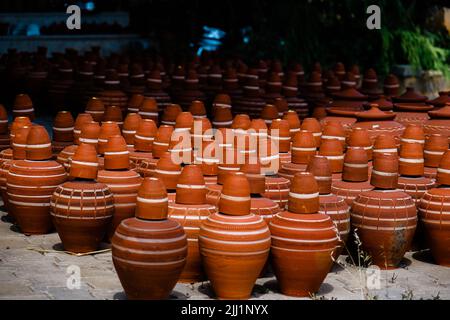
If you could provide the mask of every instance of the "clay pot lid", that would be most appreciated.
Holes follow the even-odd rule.
[[[220,196],[219,204],[218,208],[220,213],[225,214],[237,216],[241,216],[250,214],[251,203],[250,190],[250,185],[248,180],[244,173],[240,172],[233,173],[228,173],[223,184],[222,192]]]
[[[70,161],[70,176],[74,178],[88,179],[93,180],[97,178],[98,162],[97,153],[94,146],[89,144],[81,143],[76,150]]]
[[[289,110],[289,106],[287,100],[283,98],[276,98],[274,102],[274,104],[278,111],[280,117],[282,115]]]
[[[315,155],[311,159],[307,166],[306,171],[311,173],[315,178],[318,184],[319,188],[319,194],[327,194],[331,193],[332,170],[328,159],[324,156]]]
[[[103,121],[113,121],[119,123],[117,124],[122,124],[123,122],[123,116],[120,107],[116,106],[107,106],[104,114]]]
[[[361,93],[357,90],[354,88],[348,88],[341,91],[332,94],[332,97],[337,100],[341,100],[360,101],[365,101],[369,98],[367,96]]]
[[[203,102],[199,100],[193,100],[189,108],[189,112],[193,115],[194,118],[201,118],[206,117],[206,111],[205,106]]]
[[[396,97],[392,97],[393,102],[398,103],[422,103],[427,101],[428,99],[427,97],[415,91],[414,87],[407,87],[405,92],[401,95]]]
[[[189,131],[191,128],[193,124],[194,119],[193,115],[189,112],[182,112],[177,115],[175,122],[175,131]]]
[[[370,109],[366,111],[358,112],[356,114],[358,121],[374,121],[393,120],[396,116],[396,114],[392,112],[387,112],[381,111],[378,104],[376,104],[372,103],[371,105],[370,103]]]
[[[48,160],[52,158],[52,148],[51,144],[50,137],[47,131],[44,126],[38,125],[32,125],[28,133],[26,143],[26,156],[27,160]]]
[[[381,134],[376,137],[374,142],[373,149],[375,153],[375,150],[378,150],[378,152],[392,152],[397,153],[396,139],[393,135]]]
[[[341,87],[341,91],[347,89],[352,88],[356,88],[357,84],[357,80],[355,76],[352,72],[347,72],[341,81],[339,81],[339,78],[334,76],[329,79],[331,80],[327,82],[327,86],[328,90],[331,83],[335,87]],[[331,82],[332,81],[334,81],[334,84]]]
[[[232,124],[231,123],[231,128],[235,130],[235,131],[240,129],[243,130],[247,130],[250,128],[251,122],[250,117],[246,114],[237,114],[234,118]]]
[[[381,95],[376,99],[374,100],[369,103],[367,103],[364,105],[366,108],[370,108],[371,105],[374,104],[378,105],[378,108],[383,111],[387,111],[392,110],[394,104],[383,95]]]
[[[307,82],[307,85],[310,86],[317,87],[321,87],[322,85],[322,81],[321,70],[320,72],[316,71],[312,71]]]
[[[384,82],[384,87],[389,89],[390,88],[398,88],[399,86],[399,82],[397,77],[393,74],[388,74],[385,79]]]
[[[337,77],[333,75],[329,77],[327,82],[326,85],[326,89],[330,91],[340,91],[341,89],[341,83]],[[346,80],[344,77],[344,81],[347,81],[349,84],[350,86],[353,82],[350,80]],[[356,85],[356,82],[355,83]]]
[[[312,173],[308,172],[300,172],[295,174],[292,180],[290,188],[288,204],[288,211],[294,213],[301,214],[308,213],[317,213],[319,208],[319,187],[315,178]]]
[[[346,72],[344,64],[341,62],[337,62],[334,67],[333,71],[336,75],[343,76],[344,76]]]
[[[101,129],[99,123],[94,121],[90,121],[83,124],[81,128],[81,131],[79,139],[79,143],[96,144],[98,143],[99,134]]]
[[[325,109],[327,114],[327,115],[341,117],[356,118],[358,111],[344,110],[342,108],[338,107],[330,107]]]
[[[134,137],[134,147],[136,151],[147,152],[151,152],[153,148],[152,147],[154,141],[158,130],[156,125],[154,121],[150,119],[142,119],[139,124]]]
[[[432,100],[429,100],[428,103],[433,105],[436,107],[442,107],[449,103],[450,103],[450,91],[440,91],[438,97]]]
[[[266,123],[270,124],[274,119],[278,118],[279,114],[279,112],[276,106],[271,104],[266,104],[263,108],[261,112],[261,118],[265,120],[266,122]]]
[[[92,113],[94,114],[99,113],[103,114],[105,110],[105,108],[104,104],[101,99],[100,99],[96,97],[91,97],[93,98],[90,98],[86,106],[86,113]]]
[[[254,161],[246,161],[241,167],[240,171],[244,173],[249,181],[250,189],[250,194],[263,194],[265,191],[265,180],[266,182],[265,176],[262,172],[261,165],[256,156],[252,160]]]
[[[177,204],[196,205],[206,204],[206,189],[205,182],[201,168],[197,165],[186,165],[182,170],[177,182],[176,191],[176,196],[175,201]]]
[[[177,164],[172,160],[172,156],[170,152],[164,152],[160,158],[156,163],[155,176],[161,179],[164,183],[167,189],[174,190],[176,189],[176,182],[170,178],[178,177],[181,173],[181,164]]]
[[[231,107],[231,98],[228,94],[220,93],[216,95],[213,102],[213,106],[218,107],[232,108]]]
[[[431,119],[450,119],[450,102],[447,102],[445,106],[437,110],[433,110],[428,112],[428,116],[429,115]]]
[[[174,125],[175,123],[175,121],[178,115],[183,112],[181,107],[177,104],[169,104],[164,110],[162,117],[162,120],[168,122],[173,122]]]
[[[56,128],[65,128],[69,129],[69,128],[73,129],[75,124],[75,121],[72,115],[69,111],[59,111],[55,117],[54,121],[53,122],[53,127]]]
[[[394,103],[395,110],[397,111],[416,112],[426,112],[430,111],[434,109],[434,106],[423,103],[407,102],[409,103]]]
[[[109,137],[105,146],[104,147],[104,170],[114,170],[129,169],[130,160],[129,159],[129,151],[125,139],[120,135],[114,135]]]
[[[416,124],[408,124],[405,129],[401,137],[401,141],[403,142],[412,143],[418,143],[423,145],[425,142],[425,133],[422,125]]]
[[[33,105],[32,101],[29,95],[27,94],[20,94],[16,95],[13,106],[14,106],[14,109],[18,109],[28,107],[32,107]]]
[[[157,117],[158,115],[158,109],[157,102],[154,98],[148,97],[144,97],[140,105],[138,107],[138,113],[142,116],[152,116]]]
[[[145,177],[142,183],[138,190],[135,214],[136,218],[146,220],[160,220],[167,219],[168,213],[168,197],[166,189],[163,182],[159,179],[154,177]]]
[[[144,97],[142,94],[132,94],[132,95],[128,101],[128,108],[129,112],[130,110],[134,112],[138,111],[140,107],[143,103],[145,99],[153,99]]]

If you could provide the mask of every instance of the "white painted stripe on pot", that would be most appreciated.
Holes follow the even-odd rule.
[[[63,191],[70,192],[85,193],[89,193],[94,192],[99,193],[104,193],[109,191],[109,188],[97,189],[93,190],[83,189],[79,189],[65,188],[63,185],[59,188]],[[105,196],[112,197],[112,194],[104,195],[102,194],[101,197]]]
[[[287,230],[300,231],[311,232],[326,231],[331,230],[335,230],[336,228],[334,225],[330,227],[326,228],[300,228],[283,226],[275,223],[276,222],[272,222],[271,225],[271,226]]]
[[[251,197],[242,197],[227,195],[222,193],[220,196],[221,199],[223,199],[227,200],[240,202],[249,201],[251,200]]]
[[[136,130],[122,130],[122,133],[125,134],[133,134],[133,136],[136,132]]]
[[[368,226],[357,224],[353,224],[353,226],[358,228],[361,229],[375,230],[384,231],[392,231],[409,230],[414,229],[416,228],[415,224],[414,226],[390,227],[382,227],[372,226]]]
[[[106,84],[120,84],[120,81],[116,81],[108,80],[103,82]]]
[[[401,162],[410,163],[424,163],[424,159],[423,158],[419,159],[413,158],[399,158],[400,163]]]
[[[193,185],[181,184],[177,184],[177,188],[194,189],[204,189],[207,187],[204,185]]]
[[[264,157],[260,157],[260,161],[264,161],[263,162],[267,161],[276,160],[280,158],[279,154],[275,154],[277,155],[266,156]]]
[[[134,197],[135,199],[137,196],[137,192],[133,193],[124,194],[120,193],[113,193],[113,197],[116,198]],[[112,185],[110,186],[111,190],[114,188],[114,185]]]
[[[42,189],[46,188],[47,189],[54,189],[58,187],[58,185],[52,186],[48,186],[44,185],[38,186],[20,185],[10,184],[12,183],[7,183],[7,187],[11,188],[28,189]]]
[[[208,158],[196,157],[195,160],[198,161],[208,163],[218,163],[221,161],[218,159],[212,158]]]
[[[156,145],[165,146],[169,146],[169,143],[164,142],[154,141],[153,144]]]
[[[79,129],[74,129],[74,133],[77,134],[81,134],[81,130]]]
[[[265,191],[266,193],[277,192],[289,192],[290,189],[266,189]]]
[[[128,112],[136,113],[139,112],[139,108],[128,107]]]
[[[130,207],[135,207],[136,205],[136,203],[132,202],[134,203],[117,203],[117,201],[114,205],[115,208]]]
[[[13,197],[30,198],[40,199],[51,198],[52,196],[52,194],[46,195],[24,195],[9,193],[8,191],[7,195]]]
[[[98,143],[98,139],[82,138],[80,136],[79,140],[80,142],[89,143],[95,144]]]
[[[387,88],[399,88],[399,84],[394,84],[388,85],[390,84],[384,84],[384,87]]]
[[[359,149],[361,148],[367,151],[368,150],[370,150],[374,147],[370,146],[349,146],[348,149]]]
[[[373,217],[363,216],[353,213],[351,213],[351,217],[367,220],[378,221],[390,221],[394,222],[401,221],[408,221],[417,220],[417,216],[413,216],[405,218],[383,218]]]
[[[438,167],[440,168],[437,168],[437,172],[450,174],[450,169],[446,169],[442,168]]]
[[[8,199],[8,203],[10,204],[26,206],[39,207],[48,207],[50,206],[50,202],[37,203],[29,202],[16,201],[14,200]]]
[[[321,243],[334,242],[339,240],[338,237],[333,238],[316,240],[302,239],[296,239],[281,237],[272,235],[272,239],[283,241],[299,243]]]
[[[311,194],[302,194],[291,192],[289,192],[289,196],[294,198],[301,199],[313,199],[319,197],[319,192]]]
[[[257,251],[242,252],[238,251],[232,252],[225,250],[216,250],[203,247],[202,250],[203,252],[207,252],[215,254],[220,253],[225,251],[226,253],[226,255],[237,256],[249,256],[260,255],[265,254],[270,251],[270,248],[265,250]],[[213,241],[213,240],[213,239],[209,239],[209,241]],[[214,241],[215,242],[219,242],[215,240]],[[232,243],[235,244],[236,244],[236,242]],[[220,242],[221,244],[222,243],[224,242]]]
[[[85,110],[86,113],[95,114],[104,114],[104,111],[98,110]]]
[[[48,170],[61,169],[61,167],[60,165],[56,166],[50,166],[34,167],[18,166],[17,164],[13,164],[13,167],[17,168],[34,170],[38,171],[39,170]],[[38,163],[42,161],[24,160],[22,160],[26,163]]]
[[[323,219],[313,220],[293,219],[289,218],[280,216],[281,215],[277,214],[277,218],[281,220],[288,221],[298,222],[309,223],[318,223],[325,222],[331,220],[330,216]]]
[[[290,132],[298,132],[302,129],[298,128],[292,128],[291,127]]]
[[[157,83],[162,83],[162,81],[163,80],[159,79],[148,78],[147,80],[148,82]]]
[[[334,139],[342,141],[345,141],[345,137],[338,136],[334,136],[324,135],[323,134],[322,139]]]
[[[149,243],[156,243],[163,244],[161,243],[167,244],[172,243],[176,243],[187,239],[187,237],[184,233],[183,235],[175,238],[163,239],[159,238],[161,239],[150,238],[152,239],[139,238],[138,242]],[[161,229],[154,229],[155,231],[162,232],[167,232],[175,230],[178,230],[179,228],[177,225],[175,228]],[[130,239],[130,237],[126,237],[121,234],[122,233],[117,233],[117,236],[123,239],[131,240]]]
[[[178,215],[169,213],[169,215],[168,215],[170,219],[187,220],[195,220],[193,221],[202,220],[206,220],[208,219],[208,215],[203,216],[199,215]],[[183,226],[184,229],[200,229],[200,227],[189,227]],[[210,207],[208,208],[201,208],[203,211],[203,209],[208,210],[215,210],[215,207]],[[169,204],[169,208],[174,209],[178,209],[173,207]]]
[[[136,173],[136,175],[130,176],[108,176],[98,175],[97,178],[100,179],[110,180],[113,181],[117,179],[130,179],[141,178],[141,176],[140,175]]]
[[[59,214],[54,213],[50,208],[50,213],[52,216],[66,219],[70,219],[75,220],[73,219],[82,220],[102,220],[109,219],[113,216],[112,215],[100,216],[95,216],[86,217],[74,216]],[[72,209],[74,210],[81,211],[76,208],[70,207],[71,211]],[[89,210],[85,210],[85,208],[84,207],[83,211],[91,211]]]
[[[140,186],[141,184],[142,183],[139,183],[135,184],[114,184],[110,187],[119,188],[136,188]]]
[[[422,208],[419,207],[418,211],[422,212],[423,214],[427,214],[444,215],[450,215],[450,210],[444,210],[446,209],[439,211],[433,210]]]
[[[60,173],[62,174],[50,175],[31,175],[23,174],[25,175],[19,174],[14,173],[10,171],[9,170],[8,175],[20,177],[29,178],[36,178],[41,179],[48,178],[52,178],[66,176],[67,174],[66,172]]]
[[[158,169],[155,169],[154,172],[157,173],[162,174],[173,175],[177,175],[181,174],[181,170],[179,171],[170,171]]]
[[[270,138],[273,140],[278,140],[287,141],[291,139],[290,135],[289,137],[287,137],[273,136],[269,135],[269,139]]]
[[[58,131],[73,131],[74,129],[74,127],[64,127],[66,128],[58,127],[53,127],[53,130]]]
[[[208,241],[218,243],[232,245],[248,245],[248,246],[270,242],[271,238],[269,237],[265,239],[252,241],[232,241],[220,240],[207,237],[200,235],[199,234],[199,239],[204,239],[204,241]],[[266,252],[270,250],[270,249],[262,251],[262,252]],[[205,250],[207,248],[202,247],[202,250]],[[249,252],[248,254],[254,254],[253,252]],[[243,252],[244,255],[248,255],[247,254]],[[213,250],[216,251],[218,250]]]
[[[367,163],[363,164],[359,164],[347,163],[344,162],[344,166],[352,168],[367,168],[368,166],[368,164]]]
[[[141,115],[148,116],[158,116],[158,112],[147,112],[139,111],[140,116]]]
[[[292,149],[291,147],[292,151],[303,151],[307,152],[312,151],[316,151],[316,148],[314,147],[309,148],[299,147],[292,147]]]
[[[170,121],[162,120],[162,122],[161,120],[162,124],[167,125],[173,125],[171,126],[175,125],[175,121]]]
[[[220,107],[231,108],[231,105],[230,104],[218,103],[213,103],[213,106]]]
[[[372,174],[383,176],[398,176],[398,173],[396,172],[385,172],[374,170],[372,170]]]
[[[129,154],[129,151],[127,150],[125,151],[105,151],[104,154],[107,155],[124,155]]]
[[[324,157],[325,157],[329,160],[342,160],[344,159],[344,155],[338,155],[334,156],[328,155],[324,155]]]
[[[320,208],[319,211],[319,213],[330,215],[336,215],[349,214],[350,210],[328,210]],[[341,220],[344,221],[346,220]]]
[[[421,221],[424,223],[436,224],[441,225],[450,225],[450,221],[435,220],[429,219],[423,219],[422,217]]]
[[[13,147],[25,148],[28,146],[25,144],[19,144],[14,142],[12,143]]]
[[[269,228],[267,227],[258,230],[248,231],[250,230],[238,231],[231,231],[223,230],[211,229],[203,225],[201,229],[211,233],[235,236],[255,235],[263,234],[269,232]]]
[[[168,197],[163,198],[153,199],[144,198],[137,196],[137,200],[138,202],[147,203],[163,203],[168,201]]]
[[[212,121],[213,125],[231,125],[232,123],[232,121],[213,121],[213,123]]]
[[[328,176],[315,176],[316,181],[328,181],[332,180],[332,177]]]
[[[273,250],[277,250],[293,252],[330,252],[334,250],[334,248],[322,249],[313,249],[309,250],[303,249],[299,249],[285,248],[279,247],[272,245],[271,248]]]
[[[417,143],[424,144],[425,142],[425,140],[410,139],[406,138],[401,138],[401,142],[412,143]]]
[[[13,114],[14,112],[17,113],[21,113],[30,112],[34,112],[34,109],[32,108],[28,108],[30,109],[19,109],[21,110],[17,109],[13,109]]]
[[[156,251],[144,250],[132,249],[128,247],[124,247],[119,245],[116,243],[112,246],[115,248],[122,251],[129,252],[146,256],[151,255],[168,255],[180,253],[185,251],[188,247],[187,245],[183,246],[183,247],[170,250],[154,250]],[[124,239],[124,240],[128,240],[130,238],[124,237],[123,237],[119,232],[118,237]]]
[[[384,153],[396,153],[399,151],[395,148],[387,148],[385,149],[373,149],[373,152]]]
[[[224,167],[219,165],[218,168],[218,169],[226,171],[238,171],[241,169],[238,167]]]
[[[438,151],[424,150],[425,155],[426,154],[437,155],[442,155],[446,152],[444,151]]]
[[[105,197],[103,195],[93,196],[80,196],[68,195],[60,193],[53,194],[59,198],[69,199],[76,200],[97,200],[105,202],[109,200],[110,201],[112,200],[109,198],[113,198],[113,196],[112,194]]]
[[[76,164],[86,166],[98,167],[99,165],[96,161],[95,163],[93,162],[89,162],[73,160],[72,159],[71,164]]]
[[[322,133],[320,132],[314,132],[312,133],[314,137],[322,136]]]

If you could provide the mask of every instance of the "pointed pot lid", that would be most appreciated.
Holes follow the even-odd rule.
[[[401,95],[396,97],[392,97],[393,102],[398,103],[422,103],[428,100],[429,99],[425,96],[415,91],[414,87],[407,87],[405,92]]]
[[[380,95],[378,98],[364,105],[364,107],[369,108],[370,108],[371,104],[377,104],[379,109],[383,111],[388,111],[393,109],[393,103],[389,100],[383,95]]]
[[[154,177],[145,177],[138,191],[135,214],[136,218],[147,220],[160,220],[167,219],[168,211],[168,197],[166,189],[163,182],[159,179]]]
[[[396,114],[392,112],[385,112],[380,110],[378,105],[373,103],[374,104],[370,104],[370,108],[369,110],[356,113],[356,118],[357,116],[358,121],[374,121],[393,120],[396,116]]]
[[[445,106],[437,110],[433,110],[428,112],[428,116],[429,115],[431,119],[450,119],[450,102],[447,102]]]
[[[361,101],[365,101],[369,98],[367,96],[361,93],[357,90],[354,88],[348,88],[338,92],[334,93],[333,92],[332,97],[337,100],[342,100]]]
[[[436,98],[432,100],[428,101],[428,103],[433,105],[436,107],[443,107],[448,103],[450,103],[450,91],[441,91],[440,93],[439,91],[439,96]]]

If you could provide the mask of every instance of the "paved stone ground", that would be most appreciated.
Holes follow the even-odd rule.
[[[113,265],[110,252],[78,257],[62,252],[60,241],[57,232],[48,235],[27,237],[20,233],[17,228],[5,219],[5,212],[0,212],[1,219],[0,224],[0,299],[126,299]],[[450,299],[450,269],[433,264],[428,251],[407,254],[400,269],[381,272],[380,289],[367,291],[364,297],[361,288],[365,288],[365,271],[361,272],[351,265],[344,266],[336,265],[326,278],[315,299]],[[212,299],[213,295],[208,282],[193,284],[177,284],[171,297],[173,299]],[[258,280],[251,299],[293,299],[279,293],[274,276]],[[67,282],[69,278],[68,267],[73,265],[80,267],[81,283],[80,289],[68,289]],[[32,249],[57,251],[42,253]],[[339,261],[345,264],[345,256],[341,256]]]

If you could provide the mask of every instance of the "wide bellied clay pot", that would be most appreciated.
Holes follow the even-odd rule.
[[[54,161],[50,160],[52,157],[51,145],[49,136],[45,128],[37,125],[33,125],[28,133],[26,145],[26,156],[27,160],[18,160],[13,162],[10,167],[6,178],[7,182],[8,207],[20,228],[23,233],[27,235],[38,234],[44,234],[50,232],[53,227],[49,210],[50,206],[50,199],[57,186],[65,182],[67,175],[63,166]]]
[[[195,165],[189,165],[184,167],[178,181],[175,202],[169,203],[168,210],[168,214],[169,218],[180,223],[185,229],[188,240],[188,254],[186,264],[180,277],[180,282],[197,282],[205,280],[203,268],[201,264],[201,260],[198,243],[198,237],[201,223],[210,215],[217,212],[217,207],[206,203],[206,191],[205,184],[200,167]]]
[[[204,268],[213,290],[219,299],[249,299],[254,285],[268,258],[271,242],[269,229],[262,218],[250,213],[251,202],[250,193],[250,187],[247,179],[243,173],[234,173],[228,175],[225,181],[219,204],[219,213],[212,214],[201,225],[199,236],[199,246]]]
[[[353,203],[351,211],[352,226],[358,234],[361,241],[361,248],[371,256],[372,263],[383,269],[389,269],[396,268],[403,257],[405,252],[409,249],[416,229],[417,221],[417,216],[416,207],[413,199],[406,193],[395,189],[398,183],[398,157],[392,154],[380,153],[374,159],[374,165],[370,183],[377,189],[367,192],[363,192],[357,197]]]
[[[169,104],[164,110],[161,120],[161,124],[175,126],[175,122],[178,115],[182,112],[183,112],[181,107],[177,104]]]
[[[420,200],[427,190],[431,189],[431,188],[435,187],[436,183],[434,179],[428,178],[423,176],[411,177],[404,176],[400,176],[398,179],[397,189],[402,191],[411,196],[418,207]]]
[[[170,104],[171,100],[170,96],[166,93],[162,87],[163,81],[161,75],[161,71],[157,69],[152,70],[147,78],[147,88],[144,94],[145,97],[149,97],[155,99],[157,103],[161,111]]]
[[[79,144],[79,138],[81,134],[81,130],[84,125],[84,124],[89,123],[93,121],[93,119],[91,115],[86,113],[80,113],[76,118],[74,125],[73,136],[74,134],[74,142],[75,144]]]
[[[74,143],[74,119],[69,111],[59,111],[55,118],[53,122],[53,136],[52,147],[54,153],[58,153],[63,149],[68,146]]]
[[[162,182],[155,178],[145,178],[139,190],[136,212],[136,217],[127,219],[121,222],[112,239],[112,257],[115,269],[128,299],[153,300],[167,299],[175,286],[185,265],[188,252],[188,243],[186,234],[181,225],[173,220],[167,219],[168,208],[166,191]]]
[[[122,129],[122,134],[126,141],[129,148],[132,148],[134,143],[134,137],[139,126],[141,120],[142,120],[141,116],[137,113],[130,113],[125,117]]]
[[[92,97],[88,102],[86,106],[85,113],[91,114],[92,117],[94,121],[98,122],[102,122],[105,111],[105,107],[101,99],[100,99],[96,97]]]
[[[448,137],[444,135],[438,134],[432,134],[426,138],[424,146],[424,166],[426,167],[437,168],[439,165],[443,155],[448,150],[449,146]]]
[[[142,94],[139,94],[135,93],[137,94],[132,94],[128,101],[127,106],[127,113],[138,113],[143,102],[144,102],[145,98]],[[151,98],[150,98],[148,99],[153,99]]]
[[[27,117],[31,120],[34,120],[34,112],[33,103],[30,97],[26,94],[18,94],[15,98],[13,106],[13,118],[19,117],[20,116]]]
[[[297,172],[305,171],[307,165],[310,161],[312,157],[316,154],[317,148],[316,143],[314,137],[312,133],[308,131],[302,130],[295,135],[292,141],[291,152],[291,163],[282,163],[279,173],[280,176],[292,180],[294,176]]]
[[[134,150],[130,152],[130,159],[137,167],[145,159],[149,159],[153,158],[152,152],[153,148],[153,144],[158,130],[156,125],[154,121],[150,119],[144,119],[140,121],[140,122],[135,134],[134,139]]]
[[[104,152],[104,170],[99,171],[97,177],[97,182],[106,184],[109,188],[113,195],[114,201],[114,214],[107,232],[107,238],[110,242],[115,230],[121,222],[123,220],[134,216],[138,188],[140,187],[142,179],[139,174],[132,170],[129,170],[130,165],[129,154],[124,138],[119,135],[109,137]]]
[[[289,197],[288,210],[277,214],[270,223],[270,229],[272,237],[271,261],[281,292],[286,295],[306,297],[316,293],[330,270],[333,262],[332,255],[338,244],[338,235],[337,230],[330,217],[324,214],[317,213],[319,209],[319,197],[318,186],[311,173],[297,173],[293,179],[291,191]]]
[[[450,152],[447,151],[443,157],[440,165],[436,182],[440,187],[427,190],[420,201],[419,208],[419,213],[420,225],[423,227],[427,242],[431,250],[432,255],[437,264],[450,267],[450,243],[449,239],[450,229],[449,219],[450,205],[450,190],[448,187],[450,184],[450,172],[449,168]]]
[[[118,124],[119,128],[122,128],[123,122],[123,116],[120,107],[116,106],[112,105],[114,106],[108,106],[106,107],[103,119],[103,122],[108,121],[116,122]]]
[[[117,123],[116,122],[108,121],[104,121],[100,127],[100,131],[98,137],[98,141],[97,150],[100,155],[104,154],[106,144],[107,144],[108,140],[111,136],[120,135],[121,135],[121,131]]]
[[[143,100],[139,107],[139,109],[135,112],[138,112],[142,119],[150,119],[154,121],[156,123],[158,123],[159,119],[158,106],[156,100],[153,98],[147,97],[143,99]]]
[[[81,144],[77,149],[71,161],[70,175],[74,180],[65,183],[57,187],[52,196],[50,206],[50,212],[54,223],[65,250],[76,253],[83,253],[96,251],[105,235],[114,213],[114,198],[108,186],[103,183],[99,183],[94,180],[97,176],[98,161],[95,149],[92,145],[85,144]]]

